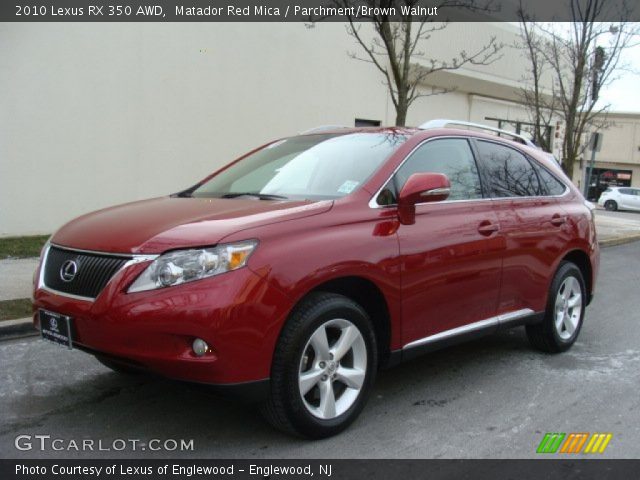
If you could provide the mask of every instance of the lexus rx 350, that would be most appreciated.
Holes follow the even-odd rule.
[[[253,151],[180,193],[103,209],[74,219],[56,232],[43,250],[34,290],[34,321],[45,339],[86,351],[116,371],[151,371],[174,379],[207,384],[259,401],[266,416],[277,427],[302,436],[317,438],[336,434],[356,419],[370,394],[377,371],[424,352],[506,328],[524,326],[533,347],[548,352],[563,352],[575,342],[594,291],[599,255],[592,210],[555,162],[535,148],[482,132],[447,128],[336,128],[277,140]]]

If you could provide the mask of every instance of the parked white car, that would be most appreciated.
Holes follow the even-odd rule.
[[[620,209],[640,211],[640,189],[636,188],[622,187],[608,187],[601,195],[598,201],[598,205],[602,206],[607,210],[614,211]]]

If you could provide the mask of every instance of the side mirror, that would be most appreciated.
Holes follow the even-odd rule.
[[[399,219],[401,223],[409,225],[415,223],[415,205],[419,203],[433,202],[445,200],[450,195],[450,181],[446,175],[438,173],[415,173],[409,177],[399,194],[398,203],[398,207]]]

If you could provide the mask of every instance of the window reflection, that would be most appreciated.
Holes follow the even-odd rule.
[[[451,184],[451,191],[448,200],[464,200],[482,198],[482,189],[477,167],[467,139],[442,139],[428,142],[417,149],[399,170],[396,175],[396,185],[402,186],[412,174],[429,172],[446,174]]]
[[[478,149],[489,174],[490,188],[492,196],[499,197],[537,196],[543,193],[538,177],[534,169],[525,156],[511,148],[490,142],[478,141]]]

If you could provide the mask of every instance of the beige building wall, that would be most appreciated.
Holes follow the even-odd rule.
[[[301,24],[107,24],[41,24],[0,24],[0,226],[0,236],[50,232],[77,215],[114,204],[170,193],[188,186],[240,154],[272,138],[292,134],[316,125],[332,123],[353,124],[354,117],[373,118],[388,123],[387,94],[378,77],[371,81],[371,66],[347,58],[344,26],[334,23],[310,30]]]
[[[602,150],[598,155],[598,161],[620,164],[626,164],[636,166],[640,166],[640,114],[636,113],[629,114],[619,113],[608,114],[609,127],[603,131],[603,139]]]
[[[618,170],[627,170],[632,171],[631,186],[640,188],[640,113],[630,113],[614,112],[607,115],[607,128],[601,130],[603,137],[601,151],[596,153],[596,159],[595,168]],[[588,148],[584,153],[580,167],[575,169],[574,182],[578,185],[584,185],[589,164],[590,166],[591,152]]]
[[[100,23],[96,24],[18,23],[0,25],[0,236],[49,233],[79,214],[119,203],[171,193],[184,188],[243,153],[268,140],[325,124],[353,125],[355,118],[378,120],[385,126],[394,123],[395,113],[382,78],[372,65],[350,59],[346,52],[359,52],[359,47],[340,23],[323,23],[311,29],[302,24],[179,23],[171,24]],[[456,92],[418,99],[409,112],[408,124],[418,125],[435,117],[482,121],[487,115],[526,121],[526,112],[514,103],[524,67],[521,53],[506,47],[500,59],[490,66],[474,66],[432,78],[434,84],[456,88]],[[430,55],[447,60],[463,49],[470,53],[492,35],[509,46],[517,39],[517,28],[508,24],[452,24],[444,31],[435,33],[419,62],[428,60]]]

